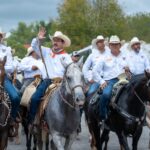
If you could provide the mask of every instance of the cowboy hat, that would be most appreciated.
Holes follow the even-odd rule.
[[[4,39],[6,35],[7,34],[2,31],[2,28],[0,28],[0,36],[1,34]]]
[[[109,44],[121,44],[121,42],[118,36],[116,35],[112,35],[109,40]]]
[[[131,48],[132,46],[133,45],[138,43],[141,44],[141,42],[137,37],[133,37],[129,43],[129,44],[128,48],[131,49],[133,48]]]
[[[54,38],[58,38],[63,40],[64,41],[64,45],[65,47],[69,47],[71,44],[71,40],[69,39],[70,38],[65,35],[60,31],[56,31],[53,36],[49,35],[49,37],[53,42]]]
[[[30,46],[27,50],[27,52],[26,56],[29,56],[33,51],[34,53],[34,49],[31,47]]]
[[[98,41],[104,40],[104,37],[102,35],[98,35],[95,39],[92,40],[92,45],[93,47],[97,47],[97,45],[96,45]]]

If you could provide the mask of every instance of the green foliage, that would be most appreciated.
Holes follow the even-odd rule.
[[[26,53],[26,49],[23,45],[30,44],[33,37],[36,37],[40,26],[44,26],[46,29],[46,38],[44,44],[46,46],[52,46],[49,38],[49,34],[53,35],[55,31],[61,31],[65,34],[69,36],[72,42],[71,48],[66,48],[69,52],[80,49],[91,44],[92,39],[101,34],[106,37],[111,37],[109,36],[114,34],[118,35],[121,39],[130,40],[134,36],[138,36],[141,40],[145,40],[146,42],[150,42],[150,14],[142,13],[137,14],[133,16],[126,16],[117,1],[118,0],[65,0],[58,8],[59,16],[56,20],[51,20],[47,23],[43,21],[32,23],[28,25],[22,22],[19,23],[17,29],[11,31],[11,36],[7,40],[8,45],[16,49],[16,55],[22,58]]]

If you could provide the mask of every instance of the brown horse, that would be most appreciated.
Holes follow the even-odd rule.
[[[6,58],[5,56],[3,60],[0,60],[0,150],[5,150],[7,148],[7,144],[9,133],[9,127],[8,123],[10,114],[10,109],[8,105],[9,97],[7,93],[5,91],[3,85],[5,73],[5,69],[4,68],[6,62]]]

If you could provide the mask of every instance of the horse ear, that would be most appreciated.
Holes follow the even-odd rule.
[[[82,56],[77,63],[80,68],[82,68],[83,64],[83,62],[84,56]]]
[[[150,72],[145,70],[145,75],[149,80],[150,78]]]

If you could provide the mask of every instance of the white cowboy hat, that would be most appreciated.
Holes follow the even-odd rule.
[[[2,31],[2,28],[0,28],[0,34],[1,34],[4,39],[6,35],[6,33]]]
[[[96,48],[98,46],[96,45],[98,41],[103,40],[105,40],[103,36],[102,35],[98,35],[95,39],[92,40],[92,46]]]
[[[109,40],[109,44],[121,44],[120,38],[116,35],[112,35]]]
[[[131,48],[132,46],[133,45],[137,43],[141,44],[141,42],[137,37],[133,37],[129,43],[128,48],[131,49],[133,48]]]
[[[27,50],[27,52],[26,56],[29,56],[33,51],[34,53],[34,49],[31,47],[30,46]]]
[[[64,44],[65,47],[69,47],[71,44],[71,40],[69,39],[70,38],[65,35],[60,31],[56,31],[53,36],[49,35],[49,38],[53,41],[54,38],[58,38],[62,39],[65,43]]]

